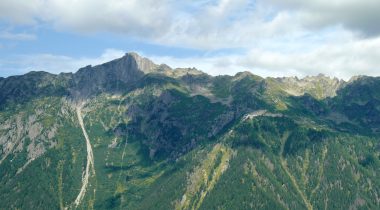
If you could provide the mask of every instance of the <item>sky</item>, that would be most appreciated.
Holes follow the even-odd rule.
[[[322,74],[347,80],[354,75],[380,76],[380,23],[379,0],[199,0],[43,0],[0,0],[0,77],[23,74],[32,71],[45,71],[55,73],[76,71],[83,66],[100,64],[122,56],[127,52],[136,52],[159,64],[164,63],[172,67],[194,67],[212,75],[228,74],[232,75],[242,71],[248,71],[263,77],[303,76]]]

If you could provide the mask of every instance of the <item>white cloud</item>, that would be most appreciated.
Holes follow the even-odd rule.
[[[45,13],[43,18],[48,21],[52,21],[56,28],[67,28],[86,33],[97,32],[110,32],[130,34],[138,36],[143,36],[150,37],[164,32],[168,26],[168,18],[171,11],[169,9],[170,1],[168,0],[161,1],[151,0],[130,0],[126,1],[116,0],[110,0],[106,1],[98,0],[84,0],[80,1],[74,0],[51,0],[47,5],[49,9]]]
[[[380,31],[378,7],[380,9],[380,0],[316,0],[312,1],[296,0],[230,0],[188,1],[180,2],[172,0],[110,0],[106,1],[100,0],[30,0],[26,1],[2,0],[0,4],[0,18],[19,24],[29,24],[48,23],[52,25],[58,30],[71,30],[82,33],[105,32],[124,34],[144,39],[153,42],[171,45],[210,49],[234,46],[251,46],[260,41],[261,37],[282,36],[291,35],[295,32],[333,26],[341,24],[347,28],[355,31],[359,31],[368,36],[378,35]]]
[[[379,10],[380,6],[380,1],[376,0],[315,0],[311,1],[297,0],[266,0],[267,4],[278,6],[280,10],[294,11],[298,14],[294,15],[299,18],[297,22],[308,28],[313,28],[328,27],[332,25],[342,25],[348,29],[357,32],[366,36],[378,36],[380,33],[380,26],[378,23],[380,16]]]
[[[31,0],[25,1],[3,0],[0,4],[0,18],[19,24],[32,24],[47,23],[54,26],[58,30],[68,30],[83,33],[110,32],[136,37],[151,42],[168,45],[204,49],[213,49],[237,47],[253,47],[263,39],[281,36],[291,36],[311,30],[335,26],[341,24],[348,29],[361,32],[366,35],[377,35],[380,31],[380,26],[377,22],[380,18],[380,14],[377,10],[380,6],[380,0],[317,0],[313,1],[293,0],[225,0],[185,1],[181,2],[172,0],[110,0],[106,1],[100,0]]]
[[[344,44],[328,45],[324,45],[305,53],[300,52],[292,53],[281,53],[264,50],[252,50],[245,58],[241,58],[236,62],[239,64],[247,67],[268,70],[268,76],[296,75],[299,76],[314,75],[320,73],[341,78],[348,79],[355,75],[367,75],[374,76],[379,75],[380,45],[380,38],[371,39],[348,42]]]
[[[127,35],[147,41],[165,45],[205,49],[211,49],[252,46],[263,38],[291,33],[298,28],[297,23],[292,21],[291,16],[286,12],[279,11],[275,12],[259,3],[249,0],[217,0],[196,2],[192,1],[179,2],[172,0],[157,1],[153,0],[110,0],[106,1],[100,0],[32,0],[26,1],[3,0],[0,4],[0,19],[5,19],[18,24],[43,24],[47,23],[55,27],[58,31],[67,30],[82,33],[108,32]],[[268,20],[267,15],[274,15],[272,19]]]
[[[207,57],[177,58],[171,57],[152,57],[155,62],[162,63],[166,63],[174,67],[195,67],[204,71],[212,75],[226,74],[231,75],[241,71],[249,71],[260,76],[267,77],[297,76],[302,77],[309,75],[316,75],[320,73],[331,76],[345,79],[347,80],[353,76],[360,75],[378,76],[380,56],[380,38],[369,39],[349,42],[342,44],[329,44],[320,46],[307,52],[296,51],[291,53],[265,49],[254,49],[242,55],[226,55]]]
[[[3,0],[0,4],[0,18],[4,19],[17,24],[38,24],[39,22],[52,24],[58,30],[72,30],[83,33],[102,32],[107,32],[122,33],[149,37],[164,32],[169,25],[167,24],[170,11],[170,0],[157,1],[153,0],[83,0],[79,1],[75,0],[31,0],[25,1]]]
[[[18,24],[31,24],[35,23],[35,21],[34,17],[42,12],[43,5],[44,1],[42,0],[30,0],[26,1],[10,0],[2,0],[0,4],[0,18],[5,19],[13,23]]]
[[[205,56],[181,58],[153,55],[153,60],[177,67],[194,66],[214,75],[219,74],[231,74],[248,69],[262,76],[304,75],[322,73],[343,78],[358,74],[378,75],[377,67],[380,63],[379,42],[380,26],[377,22],[380,18],[380,0],[315,0],[311,1],[297,0],[210,0],[186,1],[165,0],[161,1],[153,0],[32,0],[24,1],[2,0],[0,4],[0,20],[7,20],[14,24],[46,25],[53,26],[57,31],[61,30],[86,34],[90,33],[105,32],[120,34],[140,39],[147,43],[186,48],[193,48],[206,51]],[[103,58],[76,58],[46,54],[22,57],[21,64],[11,64],[31,71],[31,67],[40,70],[44,69],[55,72],[71,71],[88,64],[98,64]],[[207,56],[207,52],[227,48],[238,48],[247,54],[231,54]],[[110,61],[116,54],[121,56],[121,51],[108,57]],[[22,37],[27,34],[13,34],[13,37]]]

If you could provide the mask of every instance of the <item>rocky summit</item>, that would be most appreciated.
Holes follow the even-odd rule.
[[[234,76],[212,76],[193,68],[173,69],[164,64],[159,65],[134,53],[127,53],[124,57],[96,66],[88,66],[80,69],[75,73],[63,73],[56,75],[44,72],[31,72],[24,75],[0,78],[0,209],[231,209],[380,209],[380,78],[361,76],[345,81],[321,75],[305,77],[265,78],[246,72],[239,73]]]

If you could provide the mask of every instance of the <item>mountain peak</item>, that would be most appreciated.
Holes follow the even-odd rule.
[[[127,53],[122,57],[100,65],[94,66],[89,66],[82,68],[76,73],[74,75],[74,79],[75,87],[72,93],[75,96],[79,96],[80,98],[87,97],[91,95],[106,91],[114,91],[119,90],[136,82],[146,74],[156,71],[157,68],[158,70],[158,66],[150,60],[146,58],[142,57],[136,53],[130,52],[132,53]]]
[[[137,64],[137,68],[141,71],[145,73],[145,74],[153,72],[157,69],[159,65],[156,64],[149,59],[141,56],[135,52],[129,52],[125,54],[121,59],[125,59],[129,61],[133,61]]]

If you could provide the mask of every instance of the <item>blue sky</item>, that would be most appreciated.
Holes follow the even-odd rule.
[[[122,56],[126,52],[134,51],[153,60],[157,63],[165,63],[173,67],[196,67],[212,75],[225,74],[232,75],[240,71],[250,71],[261,76],[303,76],[321,73],[331,76],[347,79],[355,75],[366,75],[379,76],[380,52],[380,14],[377,10],[380,6],[380,0],[315,0],[311,1],[297,0],[193,0],[176,1],[172,0],[80,0],[1,0],[0,5],[0,77],[23,74],[31,70],[55,72],[74,72],[82,66],[99,64]]]

